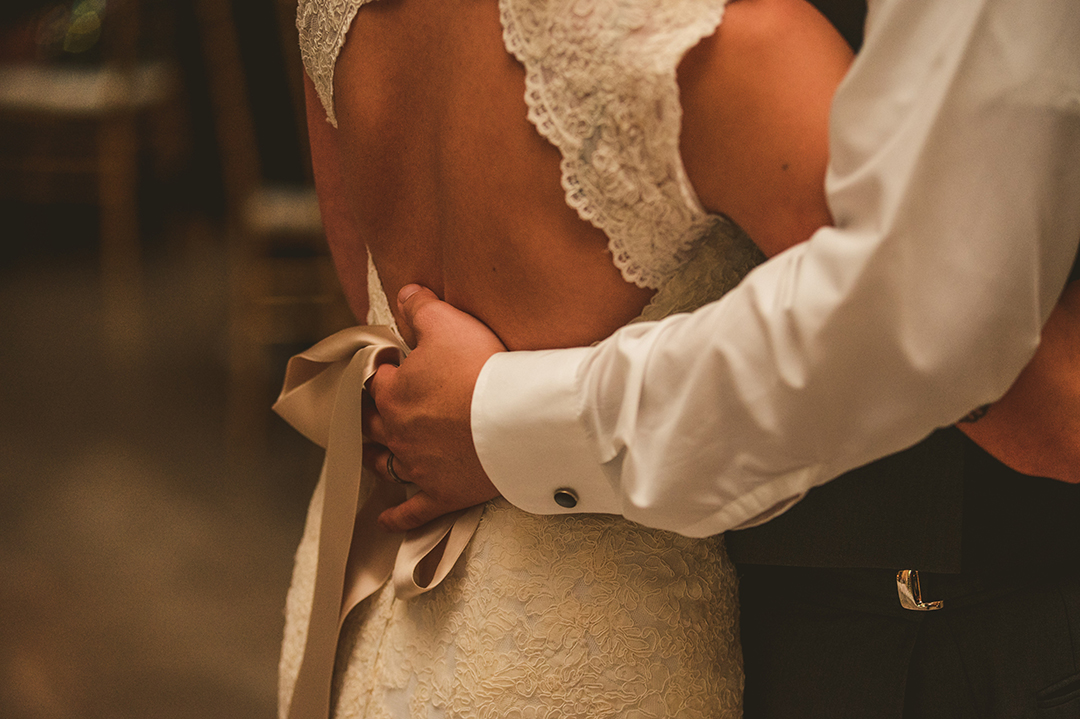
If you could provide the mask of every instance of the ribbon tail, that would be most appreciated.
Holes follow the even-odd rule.
[[[338,622],[339,631],[350,611],[365,599],[380,589],[392,576],[398,549],[402,542],[403,533],[393,533],[382,530],[377,523],[378,516],[385,510],[401,503],[406,498],[402,486],[386,483],[374,478],[367,478],[364,482],[371,484],[373,490],[356,515],[346,571],[343,597]]]
[[[448,514],[407,533],[401,545],[393,571],[395,596],[400,599],[409,599],[431,590],[443,581],[452,569],[478,527],[484,508],[480,505]]]
[[[329,716],[330,692],[350,551],[357,528],[355,522],[358,508],[370,505],[369,500],[378,493],[376,481],[363,481],[361,409],[364,384],[374,372],[380,352],[387,350],[386,346],[367,346],[354,353],[342,373],[333,400],[325,464],[325,495],[318,543],[316,576],[306,643],[288,713],[289,719],[315,719]],[[383,548],[391,562],[394,555],[393,547]]]

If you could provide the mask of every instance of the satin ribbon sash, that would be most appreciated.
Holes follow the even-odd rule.
[[[375,520],[382,511],[405,500],[406,488],[375,477],[362,468],[362,399],[365,384],[381,363],[399,363],[409,350],[386,326],[363,326],[342,330],[289,360],[283,389],[273,408],[287,422],[326,451],[321,479],[324,489],[314,591],[306,643],[289,710],[288,719],[323,719],[329,716],[331,684],[339,632],[347,614],[360,602],[377,591],[392,577],[396,598],[408,599],[434,588],[447,576],[478,526],[483,506],[452,513],[408,533],[389,533],[380,529]]]

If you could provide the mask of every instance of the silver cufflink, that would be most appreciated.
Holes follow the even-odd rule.
[[[566,488],[555,490],[554,497],[554,501],[561,507],[569,509],[576,507],[579,500],[577,494],[572,489]]]

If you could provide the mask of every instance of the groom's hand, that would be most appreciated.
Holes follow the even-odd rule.
[[[989,408],[983,417],[973,422],[961,422],[958,427],[990,454],[1012,468],[1025,474],[1056,479],[1080,485],[1080,281],[1074,281],[1067,287],[1044,328],[1040,345],[1033,358],[1006,394]]]
[[[420,490],[404,503],[385,511],[378,520],[383,527],[394,532],[412,529],[446,513],[479,504],[499,495],[483,470],[473,444],[470,419],[472,392],[481,369],[490,356],[506,349],[498,339],[482,322],[439,300],[429,289],[407,284],[398,295],[398,314],[416,338],[416,347],[399,367],[382,365],[368,385],[378,414],[367,424],[369,437],[394,452],[393,468],[397,476],[416,485]]]

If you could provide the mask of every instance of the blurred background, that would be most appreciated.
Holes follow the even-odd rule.
[[[277,653],[292,558],[318,468],[319,453],[269,412],[289,355],[350,321],[323,246],[306,147],[294,0],[3,0],[0,4],[0,716],[10,719],[66,717],[274,717]]]

